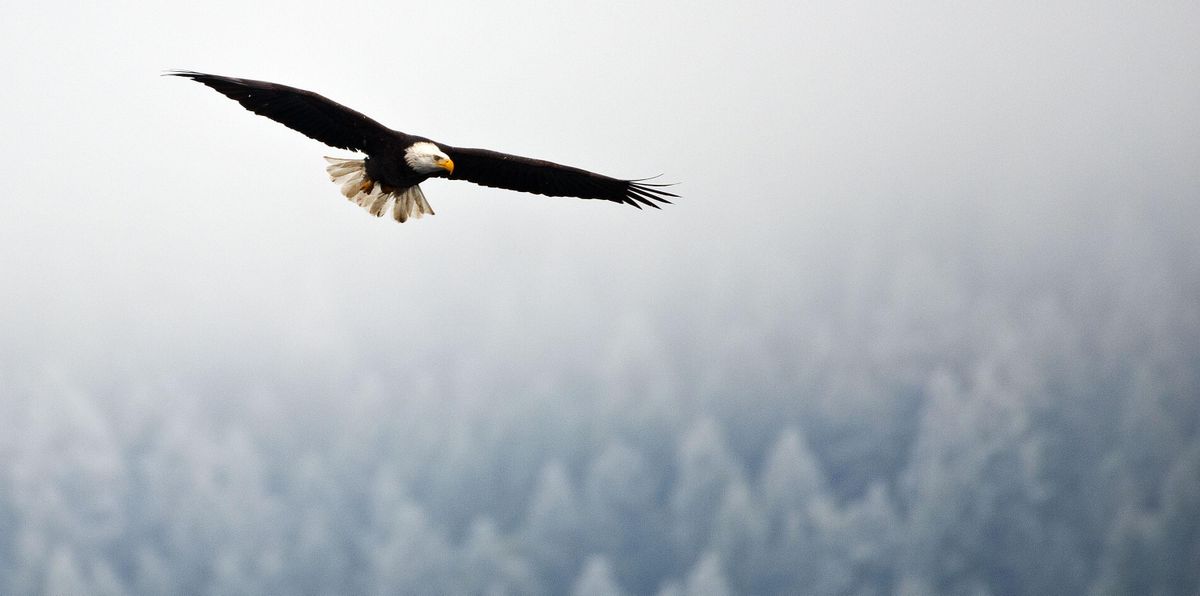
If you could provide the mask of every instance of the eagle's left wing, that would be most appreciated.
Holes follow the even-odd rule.
[[[643,180],[627,180],[612,178],[577,168],[546,161],[506,154],[483,149],[457,148],[438,143],[438,146],[454,161],[454,169],[449,178],[464,180],[486,186],[544,195],[606,200],[632,205],[640,209],[643,205],[659,208],[658,203],[670,203],[669,197],[678,198],[675,194],[662,190],[665,185],[648,183]]]

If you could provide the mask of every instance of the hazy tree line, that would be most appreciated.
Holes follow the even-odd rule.
[[[1200,263],[1195,247],[1135,217],[1097,231],[1081,245],[1027,243],[1007,254],[993,238],[953,239],[953,251],[933,240],[893,253],[884,245],[866,248],[856,269],[816,271],[822,288],[780,299],[763,268],[728,268],[710,283],[739,292],[699,291],[691,303],[605,310],[604,359],[502,357],[506,342],[473,347],[435,367],[378,358],[367,375],[283,364],[260,379],[224,379],[221,374],[83,382],[54,367],[0,376],[5,433],[0,447],[0,594],[907,594],[1198,594],[1200,583]],[[515,296],[492,315],[499,336],[526,297]]]

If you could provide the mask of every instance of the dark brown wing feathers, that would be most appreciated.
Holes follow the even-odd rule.
[[[659,208],[658,203],[671,203],[668,197],[678,196],[660,189],[667,185],[650,184],[640,180],[631,181],[612,178],[574,167],[482,149],[458,148],[439,144],[439,147],[456,163],[450,179],[460,179],[486,186],[550,196],[562,196],[606,200],[632,205],[639,208],[643,205]]]
[[[236,101],[248,110],[276,121],[311,138],[334,147],[365,152],[377,141],[386,138],[392,131],[364,115],[312,92],[274,83],[212,75],[188,71],[175,71],[166,74],[188,78],[201,83]]]

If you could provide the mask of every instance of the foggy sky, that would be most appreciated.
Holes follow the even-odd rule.
[[[130,6],[43,4],[14,7],[4,26],[4,191],[0,252],[7,281],[0,316],[4,369],[48,367],[86,376],[124,368],[174,375],[198,366],[267,365],[281,340],[310,357],[354,370],[373,349],[429,359],[428,349],[478,351],[498,334],[513,357],[554,357],[562,343],[612,329],[612,316],[651,316],[698,293],[722,295],[733,312],[757,301],[784,308],[811,299],[875,246],[920,244],[934,251],[954,250],[960,242],[983,242],[998,260],[1055,258],[1054,253],[1103,249],[1104,228],[1123,217],[1149,217],[1194,255],[1200,181],[1200,48],[1195,35],[1199,11],[1194,3],[947,4],[669,3],[340,4],[288,2],[249,7],[237,2],[147,12]],[[321,92],[398,129],[458,144],[532,155],[626,177],[663,174],[685,198],[661,212],[517,194],[439,180],[424,184],[437,216],[402,226],[365,217],[340,197],[323,172],[321,155],[344,155],[253,114],[204,88],[157,75],[175,67],[282,82]],[[488,309],[509,309],[512,328],[488,330],[476,326]],[[691,325],[713,324],[701,312]]]

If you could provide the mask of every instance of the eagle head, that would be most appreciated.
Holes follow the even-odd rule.
[[[449,174],[453,173],[454,163],[444,152],[433,143],[425,141],[421,141],[413,144],[405,149],[404,158],[407,165],[414,171],[420,174],[429,175]]]

